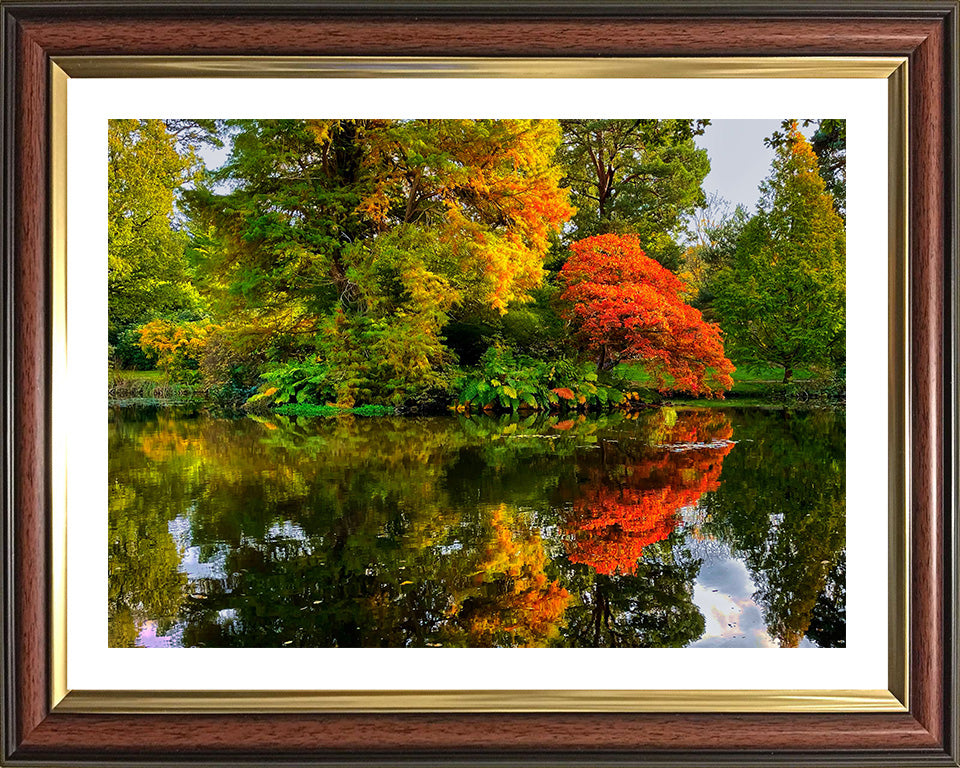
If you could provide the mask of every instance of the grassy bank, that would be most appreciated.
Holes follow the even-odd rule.
[[[845,379],[841,376],[834,377],[813,371],[802,369],[795,371],[789,383],[783,384],[783,369],[775,367],[741,366],[734,374],[734,387],[725,397],[735,400],[739,403],[744,400],[761,400],[767,402],[824,402],[840,404],[845,403]]]
[[[108,403],[113,406],[148,405],[179,405],[198,402],[204,400],[204,394],[201,388],[188,384],[171,382],[166,374],[160,371],[112,371],[109,376],[108,391]]]
[[[108,401],[111,406],[167,406],[215,404],[231,411],[231,405],[222,403],[201,385],[171,382],[168,375],[161,371],[120,370],[110,373],[108,392]],[[350,414],[362,416],[394,415],[396,408],[379,405],[364,405],[353,408],[341,408],[333,406],[291,403],[268,409],[280,415],[316,417]],[[235,403],[232,409],[240,413],[239,403]]]
[[[818,402],[843,403],[846,397],[843,380],[837,380],[807,369],[796,369],[789,383],[783,384],[783,369],[775,366],[753,366],[741,365],[733,374],[734,386],[725,396],[725,400],[699,400],[684,393],[666,394],[669,401],[696,402],[707,406],[729,404],[733,400],[738,405],[746,406],[779,404],[785,402]],[[653,381],[640,364],[621,364],[616,371],[640,388],[653,386]]]
[[[615,372],[623,378],[627,390],[639,389],[643,400],[696,404],[704,407],[732,405],[755,407],[780,405],[784,403],[843,404],[845,397],[842,380],[828,379],[809,370],[797,370],[789,383],[782,384],[783,369],[774,367],[740,366],[733,375],[734,387],[726,395],[724,400],[693,398],[687,393],[668,393],[660,396],[654,389],[652,380],[640,364],[621,364]],[[150,405],[155,406],[197,404],[217,399],[200,385],[173,382],[161,371],[111,371],[107,398],[112,406]],[[353,412],[359,415],[381,415],[395,412],[394,408],[386,406],[364,405],[354,409],[344,409],[331,406],[292,403],[275,408],[278,413],[299,416],[325,416]]]

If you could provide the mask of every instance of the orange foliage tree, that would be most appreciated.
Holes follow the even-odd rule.
[[[412,229],[418,242],[428,233],[436,238],[425,261],[430,270],[444,275],[465,297],[482,302],[503,313],[510,301],[527,299],[528,291],[541,283],[543,262],[552,238],[575,211],[568,201],[568,190],[560,185],[563,171],[553,160],[561,136],[558,122],[548,120],[418,120],[379,122],[362,130],[363,158],[361,168],[369,188],[355,211],[375,229],[377,241],[407,236]],[[329,121],[309,121],[320,145],[329,140]],[[381,261],[389,257],[388,248],[371,249],[366,257]]]
[[[559,274],[565,290],[561,296],[570,306],[568,317],[575,323],[585,349],[598,356],[598,368],[608,369],[625,360],[642,361],[660,389],[719,395],[733,386],[731,375],[735,368],[725,355],[719,326],[704,321],[702,314],[682,299],[686,287],[678,277],[645,255],[636,236],[607,234],[588,238],[571,244],[571,255]]]
[[[677,423],[659,434],[664,444],[645,451],[641,457],[617,465],[619,481],[611,476],[608,464],[589,469],[590,478],[580,486],[581,494],[573,506],[573,512],[566,525],[569,560],[585,564],[604,575],[633,574],[644,548],[669,536],[679,521],[678,510],[697,503],[702,494],[718,488],[723,459],[732,448],[732,428],[725,415],[706,412],[680,413]]]

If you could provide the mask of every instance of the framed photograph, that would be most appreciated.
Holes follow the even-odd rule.
[[[743,3],[721,11],[696,3],[481,6],[461,4],[3,3],[5,480],[3,764],[315,764],[958,765],[956,422],[957,3]]]

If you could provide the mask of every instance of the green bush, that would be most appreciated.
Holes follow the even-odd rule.
[[[592,363],[578,363],[567,360],[543,360],[516,354],[509,348],[491,347],[482,357],[478,370],[463,378],[459,384],[457,402],[465,408],[512,411],[523,410],[553,410],[603,409],[620,404],[624,399],[624,394],[614,386],[601,382]]]
[[[270,366],[261,376],[264,382],[259,391],[247,400],[244,407],[249,410],[261,410],[274,406],[283,406],[291,404],[316,406],[324,406],[331,401],[336,399],[336,391],[326,364],[311,360],[306,361],[294,361]]]
[[[402,314],[390,320],[347,316],[341,312],[327,322],[318,335],[318,354],[306,360],[296,360],[271,366],[264,371],[259,393],[248,400],[246,408],[292,403],[336,406],[345,410],[361,405],[420,406],[449,402],[451,389],[460,371],[439,341],[415,316]]]
[[[562,358],[565,349],[569,348],[570,338],[564,321],[557,309],[557,299],[558,289],[549,283],[531,291],[532,302],[512,304],[501,320],[501,333],[504,344],[518,353],[545,360]]]
[[[140,328],[131,326],[119,331],[111,338],[110,353],[111,361],[118,370],[149,370],[154,368],[156,357],[145,353],[140,344]]]

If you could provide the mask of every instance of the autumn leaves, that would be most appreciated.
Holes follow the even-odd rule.
[[[481,393],[484,406],[512,410],[553,405],[557,389],[570,390],[599,410],[619,400],[615,393],[643,388],[702,396],[720,396],[732,387],[730,349],[739,360],[793,367],[813,362],[837,366],[843,359],[843,227],[824,189],[811,148],[797,131],[786,135],[768,187],[768,206],[736,233],[735,246],[715,260],[702,284],[690,289],[675,273],[683,267],[684,218],[704,201],[701,185],[710,163],[695,141],[706,121],[682,120],[265,120],[195,121],[127,120],[110,122],[110,345],[116,370],[160,366],[171,379],[195,385],[202,396],[241,405],[351,408],[365,405],[436,408],[466,403],[492,381],[542,368],[523,393]],[[229,146],[228,160],[217,170],[203,169],[200,157],[208,144]],[[483,378],[486,354],[515,359],[518,369]],[[626,380],[617,365],[637,362],[645,380]]]
[[[721,394],[732,387],[733,366],[725,356],[719,326],[704,321],[700,312],[686,304],[680,296],[686,288],[679,278],[645,255],[636,236],[598,235],[572,244],[570,256],[559,274],[564,290],[561,298],[569,304],[568,314],[584,346],[595,355],[599,369],[607,370],[626,360],[643,360],[659,389],[689,392],[695,394]]]

